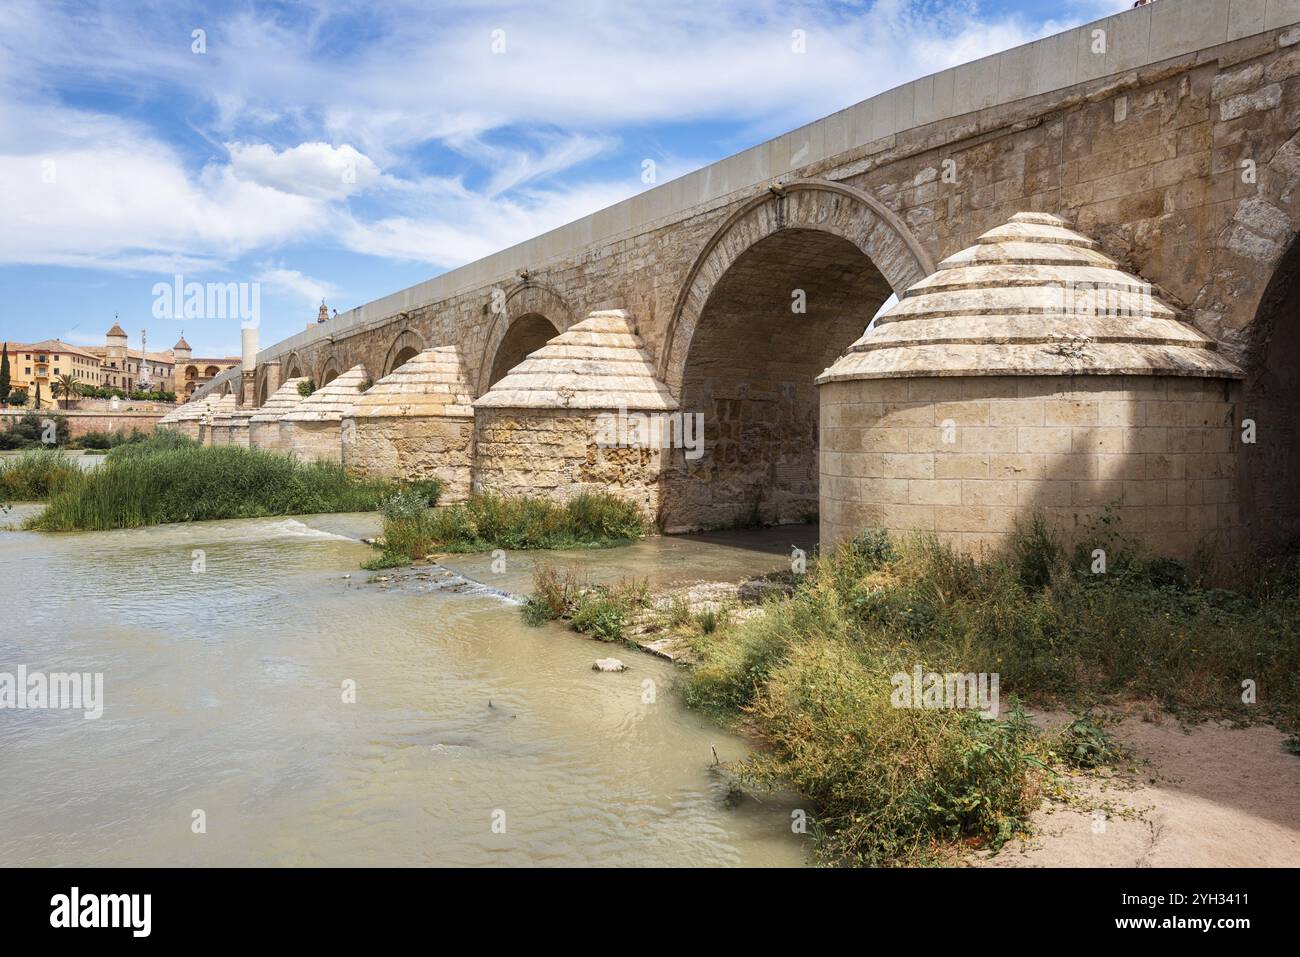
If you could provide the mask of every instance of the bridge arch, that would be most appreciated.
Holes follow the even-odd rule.
[[[1260,276],[1261,287],[1254,316],[1244,331],[1240,362],[1246,374],[1237,429],[1239,435],[1247,418],[1255,423],[1254,441],[1238,443],[1238,475],[1241,518],[1252,545],[1268,553],[1300,542],[1300,211],[1294,211],[1293,197],[1300,193],[1300,136],[1298,132],[1278,149],[1267,166],[1261,170],[1256,195],[1240,203],[1234,219],[1225,226],[1218,239],[1223,258],[1239,275]],[[1258,256],[1267,249],[1273,252],[1269,262],[1240,258],[1243,251]]]
[[[661,375],[677,397],[682,415],[698,416],[704,430],[702,454],[688,459],[683,448],[670,451],[662,476],[662,523],[669,532],[751,523],[776,524],[810,521],[817,515],[819,490],[820,409],[815,378],[859,337],[891,293],[905,289],[934,270],[930,257],[896,216],[873,198],[850,187],[821,181],[798,181],[753,198],[730,215],[702,250],[687,278],[666,333]]]
[[[902,220],[875,197],[846,184],[817,179],[781,183],[779,194],[769,190],[740,205],[718,228],[697,257],[681,288],[666,330],[659,369],[661,378],[678,395],[687,357],[702,311],[719,282],[746,250],[784,230],[801,229],[831,234],[854,244],[876,267],[897,294],[934,271],[934,261]]]
[[[548,287],[526,279],[507,293],[502,307],[495,315],[489,328],[478,370],[476,395],[482,395],[511,368],[550,339],[566,330],[575,320],[573,311],[560,295]]]
[[[315,381],[317,388],[322,387],[328,384],[339,375],[343,368],[335,355],[331,354],[321,361]]]
[[[294,351],[285,361],[284,365],[286,379],[304,377],[306,366],[298,354]]]
[[[421,335],[410,328],[406,328],[396,337],[390,346],[384,359],[381,369],[381,377],[386,376],[427,348]]]

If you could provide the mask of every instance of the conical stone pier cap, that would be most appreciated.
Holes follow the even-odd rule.
[[[621,310],[596,311],[529,355],[474,403],[474,408],[561,409],[669,411],[678,407],[666,385],[656,377],[653,359],[638,334],[628,312]]]
[[[981,235],[975,244],[942,260],[935,272],[910,287],[844,355],[818,377],[818,384],[844,380],[931,376],[1056,375],[1160,375],[1243,378],[1242,370],[1216,352],[1214,342],[1187,323],[1143,281],[1105,254],[1096,241],[1071,229],[1065,220],[1045,213],[1017,213],[1010,221]]]

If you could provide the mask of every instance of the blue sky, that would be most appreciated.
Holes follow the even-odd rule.
[[[239,354],[239,324],[231,320],[162,320],[152,317],[154,284],[181,273],[188,282],[259,282],[263,345],[305,328],[322,296],[341,312],[643,191],[643,160],[653,160],[660,183],[908,80],[1130,7],[1130,0],[881,0],[853,3],[701,2],[415,2],[363,0],[225,3],[0,1],[0,339],[53,337],[99,345],[116,312],[134,341],[147,326],[151,348],[168,348],[182,330],[198,355]],[[805,31],[807,53],[792,53],[792,31]]]

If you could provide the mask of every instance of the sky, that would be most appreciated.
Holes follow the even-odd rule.
[[[1132,0],[863,0],[859,2],[769,2],[765,0],[450,2],[379,0],[260,2],[0,0],[0,339],[101,345],[116,316],[136,345],[147,327],[150,349],[167,349],[183,331],[198,356],[239,354],[238,319],[166,317],[159,283],[243,283],[259,292],[262,346],[304,329],[323,299],[342,312],[544,232],[917,77],[1129,8]]]

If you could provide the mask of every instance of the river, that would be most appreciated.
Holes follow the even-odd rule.
[[[639,652],[591,641],[556,624],[527,628],[515,604],[490,590],[432,579],[382,586],[357,566],[374,552],[359,540],[377,529],[371,514],[200,523],[115,532],[52,535],[0,530],[0,671],[103,673],[103,716],[93,721],[71,710],[0,709],[0,866],[33,865],[522,865],[795,866],[806,862],[809,838],[792,833],[791,815],[800,802],[788,794],[735,798],[713,765],[713,748],[724,762],[744,757],[747,743],[680,705],[672,664]],[[652,540],[626,548],[561,556],[602,577],[633,573],[654,582],[731,577],[781,566],[789,532]],[[467,556],[449,563],[461,573],[508,591],[526,591],[535,555],[510,554],[493,569],[491,556]],[[612,653],[630,665],[622,674],[595,673],[591,662]],[[19,521],[36,506],[17,506],[0,524]]]

